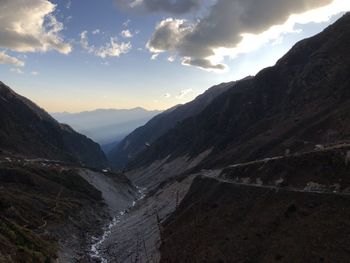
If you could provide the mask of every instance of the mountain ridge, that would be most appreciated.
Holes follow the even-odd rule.
[[[234,80],[233,82],[223,83],[214,86],[210,88],[205,92],[197,97],[193,101],[183,105],[177,105],[156,116],[143,126],[138,128],[130,134],[108,154],[108,158],[112,167],[116,169],[123,169],[130,160],[134,158],[149,146],[146,145],[151,144],[161,136],[171,129],[179,122],[190,116],[194,115],[198,113],[217,96],[235,84]]]
[[[53,117],[60,122],[66,123],[79,132],[91,138],[96,141],[101,145],[109,144],[123,139],[128,134],[138,127],[143,125],[150,119],[162,111],[154,110],[150,111],[140,107],[130,109],[98,109],[90,111],[86,111],[75,113],[70,113],[66,112],[62,113],[52,113]]]
[[[350,47],[350,14],[348,13],[320,34],[298,43],[272,67],[264,69],[254,77],[240,81],[233,87],[214,99],[202,112],[184,120],[158,139],[154,144],[143,152],[129,164],[130,176],[136,180],[143,178],[143,183],[151,176],[159,175],[159,180],[172,174],[184,172],[188,166],[190,171],[223,166],[237,162],[241,162],[279,155],[313,149],[318,144],[326,144],[350,139],[349,113],[350,81],[348,72],[350,71],[350,57],[347,52]],[[141,170],[148,171],[142,175]]]
[[[0,131],[0,148],[2,151],[31,158],[40,158],[57,159],[70,162],[79,162],[90,166],[101,167],[106,167],[107,163],[106,159],[98,144],[86,137],[75,132],[70,126],[59,123],[44,110],[28,99],[18,94],[0,81],[0,123],[2,128]]]

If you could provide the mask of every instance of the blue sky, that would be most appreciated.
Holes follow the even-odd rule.
[[[299,40],[316,34],[340,17],[350,6],[344,1],[338,0],[337,8],[327,8],[332,0],[324,0],[324,4],[318,4],[312,0],[300,0],[300,6],[280,7],[283,16],[276,17],[276,21],[266,21],[262,18],[256,18],[258,24],[247,25],[240,20],[222,17],[218,17],[217,11],[233,2],[240,4],[239,0],[229,2],[222,0],[221,6],[214,0],[177,0],[165,5],[165,1],[150,0],[138,1],[136,8],[128,6],[133,1],[121,0],[101,0],[97,1],[75,0],[50,1],[44,0],[10,0],[28,8],[17,15],[0,22],[0,80],[4,82],[21,94],[28,97],[50,112],[65,111],[75,112],[100,108],[131,108],[140,106],[149,109],[165,109],[177,104],[188,102],[211,86],[220,83],[239,79],[256,73],[262,68],[272,65]],[[42,8],[41,16],[45,21],[36,23],[36,17],[32,15],[26,21],[18,21],[36,5]],[[16,23],[31,24],[27,27],[23,26],[27,39],[12,36],[22,33],[15,27],[10,33],[6,24],[15,25]],[[234,49],[241,41],[236,32],[252,34],[256,38],[248,39],[240,49]],[[269,30],[273,25],[285,25],[274,32],[258,35]],[[11,2],[4,0],[0,4],[11,10]],[[290,19],[294,9],[303,16]],[[324,8],[318,13],[306,13],[319,8]],[[211,22],[215,27],[223,23],[219,29],[212,30]],[[5,36],[9,36],[10,41],[1,41]],[[112,38],[115,46],[108,45]],[[55,29],[50,31],[48,22]],[[253,12],[247,7],[247,15]],[[266,0],[269,5],[275,0]],[[215,55],[207,56],[215,50]]]

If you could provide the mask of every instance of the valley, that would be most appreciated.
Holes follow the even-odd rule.
[[[262,70],[256,75],[214,86],[192,101],[161,112],[151,111],[147,112],[139,108],[132,110],[137,116],[130,119],[131,123],[141,121],[141,125],[123,139],[103,119],[107,111],[87,112],[68,117],[62,113],[60,118],[73,118],[72,124],[84,123],[82,115],[89,114],[87,122],[98,125],[98,131],[109,136],[108,154],[104,153],[101,146],[88,137],[77,132],[67,124],[62,124],[34,103],[0,81],[0,262],[50,263],[185,262],[348,262],[350,257],[350,117],[350,13],[346,13],[336,22],[317,35],[299,42],[273,66]],[[123,116],[118,125],[129,123]],[[113,110],[106,115],[117,113]]]
[[[161,113],[161,111],[153,110],[155,111],[148,111],[142,108],[126,109],[99,109],[92,111],[88,111],[76,113],[52,113],[52,115],[58,122],[70,125],[72,128],[97,142],[101,145],[116,145],[126,136],[137,128],[144,125],[152,118]],[[107,146],[106,154],[110,150]]]
[[[342,208],[346,202],[350,202],[350,183],[348,175],[349,170],[347,156],[350,146],[345,143],[327,148],[294,155],[273,157],[242,164],[234,164],[219,170],[206,170],[172,179],[155,189],[117,220],[117,224],[110,229],[110,233],[101,246],[107,262],[114,262],[115,258],[123,262],[133,261],[142,262],[189,262],[193,260],[214,262],[221,255],[215,254],[222,250],[222,260],[240,262],[243,253],[247,259],[256,257],[247,250],[240,248],[239,253],[227,253],[231,249],[214,247],[231,238],[235,238],[238,244],[224,243],[228,246],[240,246],[240,240],[230,235],[243,235],[252,236],[249,247],[255,248],[258,254],[261,248],[269,252],[269,247],[259,247],[261,243],[254,235],[262,239],[281,234],[277,224],[286,224],[287,222],[276,223],[284,218],[288,218],[295,213],[299,224],[304,220],[313,221],[304,229],[296,230],[312,234],[321,231],[320,226],[329,219],[325,216],[333,214],[340,220],[345,219]],[[260,262],[283,261],[291,257],[312,261],[313,255],[302,255],[302,250],[289,251],[287,247],[282,247],[283,251],[275,254],[275,258],[269,256]],[[321,255],[325,253],[322,248],[324,238],[331,239],[333,237],[324,237],[318,241],[314,240],[312,249],[314,254]],[[276,224],[276,230],[265,229],[267,222],[259,222],[259,220],[271,220],[271,224]],[[348,240],[346,233],[333,231],[332,235],[339,235],[347,244]],[[347,254],[345,246],[336,248],[343,251],[339,256],[344,260]],[[288,234],[295,240],[301,232]],[[293,225],[283,226],[287,230],[294,229]],[[246,216],[251,214],[254,218],[246,220]],[[324,173],[325,164],[330,172]],[[267,217],[263,219],[254,217],[259,215]],[[183,243],[190,245],[183,250]],[[324,213],[320,218],[316,217],[320,212]],[[239,225],[249,223],[252,227]],[[275,231],[266,236],[266,231]],[[246,213],[241,209],[250,209]],[[269,218],[270,209],[273,217]],[[233,211],[240,211],[236,216]],[[342,222],[334,221],[334,225]],[[287,257],[284,253],[291,253]],[[232,215],[231,219],[226,214]]]

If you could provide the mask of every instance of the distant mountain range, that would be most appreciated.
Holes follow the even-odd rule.
[[[130,134],[116,146],[112,149],[108,155],[108,158],[113,168],[117,169],[121,169],[131,160],[153,143],[160,137],[170,130],[183,120],[199,113],[207,106],[218,96],[229,89],[231,87],[235,85],[234,81],[229,83],[222,83],[211,88],[191,102],[184,105],[179,105],[169,109],[166,111],[156,116],[145,125],[137,129]]]
[[[99,145],[88,138],[76,132],[70,126],[59,123],[46,112],[28,99],[19,95],[0,81],[0,153],[8,155],[14,154],[23,156],[27,158],[45,158],[65,161],[82,163],[90,166],[99,167],[107,167],[107,160]]]
[[[106,145],[120,141],[128,134],[138,127],[143,125],[153,117],[162,112],[156,110],[152,111],[149,111],[142,108],[135,108],[133,109],[99,109],[92,111],[86,111],[78,113],[69,113],[65,112],[61,113],[52,113],[52,116],[61,123],[65,123],[69,125],[79,132],[91,138],[102,145]]]

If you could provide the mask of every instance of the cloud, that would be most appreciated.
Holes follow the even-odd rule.
[[[174,62],[176,58],[175,56],[169,56],[167,60],[170,62]]]
[[[220,71],[225,71],[227,68],[228,67],[224,64],[219,64],[221,63],[216,64],[212,63],[213,62],[208,59],[202,58],[198,58],[184,57],[182,60],[182,65],[191,66],[195,66],[205,70],[207,70],[207,69],[215,71],[215,70]]]
[[[167,93],[163,96],[166,98],[170,98],[171,96],[171,94],[169,93]]]
[[[61,53],[66,54],[70,53],[72,49],[71,45],[65,42],[60,33],[64,27],[62,23],[57,20],[53,13],[55,10],[56,6],[47,0],[0,0],[0,47],[9,49],[13,51],[22,52],[45,52],[51,50],[55,50]]]
[[[17,68],[12,68],[9,70],[13,73],[22,74],[24,73],[21,69]]]
[[[310,22],[319,20],[319,16],[312,15],[308,14],[306,19],[302,16],[290,16],[293,14],[303,14],[314,9],[331,11],[333,6],[337,3],[339,8],[330,12],[322,12],[328,19],[331,15],[344,10],[349,6],[349,1],[345,0],[263,0],[218,0],[215,4],[210,7],[206,15],[199,19],[192,21],[184,19],[168,18],[164,19],[158,23],[153,34],[147,44],[147,48],[153,53],[169,52],[180,57],[183,65],[192,65],[206,70],[221,71],[227,70],[227,66],[222,63],[225,56],[229,56],[233,57],[239,53],[248,52],[255,48],[256,49],[265,43],[272,39],[277,39],[281,34],[293,31],[294,24],[306,20]],[[246,45],[239,44],[246,39],[250,40],[245,42]],[[252,39],[258,42],[251,42]]]
[[[73,16],[69,16],[65,17],[65,23],[67,23],[67,24],[71,22],[73,18]]]
[[[128,53],[130,51],[132,47],[130,42],[118,42],[118,40],[115,36],[110,38],[110,42],[105,44],[104,46],[96,47],[94,45],[90,45],[89,43],[88,36],[88,31],[83,31],[80,35],[80,43],[83,49],[87,51],[89,53],[102,58],[113,57],[119,57],[120,55]]]
[[[25,64],[25,62],[15,57],[12,57],[8,55],[3,51],[0,51],[0,64],[10,64],[14,65],[18,67],[23,67]]]
[[[70,9],[72,4],[71,0],[69,0],[66,4],[66,8],[69,9]]]
[[[165,12],[175,14],[184,14],[194,10],[199,9],[203,0],[130,0],[116,0],[116,2],[121,8],[144,12]]]
[[[150,39],[147,44],[147,48],[154,53],[159,53],[165,51],[177,51],[177,49],[181,47],[181,43],[183,38],[193,30],[193,26],[192,26],[185,21],[187,20],[168,18],[163,20],[156,26],[155,31]]]
[[[186,90],[182,90],[176,97],[178,99],[182,99],[188,94],[193,92],[193,90],[191,89],[184,89]]]
[[[156,54],[152,54],[151,59],[152,60],[156,60],[158,58],[159,54],[160,53],[154,53]]]
[[[36,76],[40,74],[40,73],[36,71],[32,71],[31,74],[31,75]]]
[[[94,36],[95,35],[100,33],[100,29],[97,29],[91,32]]]
[[[133,35],[130,30],[126,29],[126,30],[121,31],[120,35],[124,38],[132,38],[133,36]]]
[[[124,28],[125,27],[128,27],[131,22],[131,21],[132,20],[128,19],[122,24]]]

